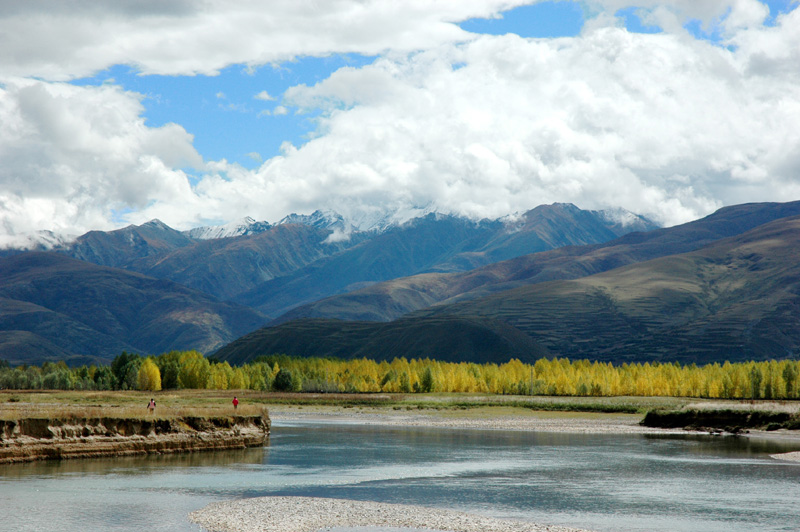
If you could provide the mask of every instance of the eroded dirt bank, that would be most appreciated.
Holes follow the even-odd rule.
[[[0,420],[0,464],[5,463],[52,459],[85,458],[163,453],[191,452],[213,450],[238,449],[265,445],[269,438],[271,423],[267,414],[256,415],[201,417],[181,417],[162,419],[91,418],[61,419],[45,419],[31,418],[15,420]]]

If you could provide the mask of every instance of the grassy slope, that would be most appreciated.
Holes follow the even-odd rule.
[[[480,315],[506,321],[538,340],[554,352],[573,358],[588,357],[601,360],[658,359],[704,362],[714,360],[736,360],[782,358],[800,351],[800,267],[796,260],[796,251],[800,245],[800,216],[776,221],[734,238],[724,240],[696,252],[648,261],[573,281],[558,281],[520,288],[440,310],[449,314]]]

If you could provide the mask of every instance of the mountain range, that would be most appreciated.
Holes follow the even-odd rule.
[[[800,272],[795,255],[800,247],[800,202],[777,204],[749,204],[724,208],[706,218],[676,227],[634,233],[600,244],[567,247],[527,255],[462,273],[428,274],[398,279],[299,307],[270,326],[246,335],[218,351],[216,356],[235,362],[278,351],[305,356],[347,355],[360,356],[377,350],[382,358],[419,356],[417,347],[408,341],[409,331],[423,330],[431,320],[454,323],[466,319],[478,324],[502,323],[523,335],[515,335],[506,327],[503,336],[506,353],[529,352],[531,343],[553,355],[616,362],[659,361],[706,362],[799,357],[800,349]],[[457,352],[442,352],[434,358],[451,359],[461,357]],[[480,335],[487,340],[499,337],[492,329]],[[440,334],[457,334],[451,329],[440,327]],[[513,345],[513,338],[524,339]]]
[[[800,357],[800,276],[795,255],[800,243],[800,202],[743,204],[724,208],[700,220],[664,229],[646,219],[624,211],[586,211],[569,204],[542,205],[520,215],[477,221],[431,211],[396,224],[386,217],[358,224],[330,211],[290,215],[273,224],[244,219],[221,226],[178,231],[157,220],[109,232],[95,231],[69,240],[50,234],[50,250],[4,250],[0,259],[0,358],[15,364],[62,360],[72,364],[107,362],[123,351],[151,354],[195,348],[236,364],[260,355],[282,353],[298,356],[365,357],[379,359],[426,357],[449,361],[502,362],[513,357],[528,362],[547,355],[617,362],[656,361],[704,362]]]
[[[50,235],[51,251],[4,250],[0,263],[0,357],[14,363],[36,363],[60,358],[75,363],[109,360],[124,350],[145,353],[194,348],[208,353],[302,304],[401,277],[429,273],[460,272],[508,258],[563,246],[603,242],[635,230],[652,230],[656,224],[626,211],[585,211],[568,204],[543,205],[523,214],[496,220],[475,221],[433,212],[397,224],[388,217],[372,220],[367,230],[335,213],[318,211],[309,215],[290,215],[275,224],[246,219],[219,227],[180,232],[157,220],[109,232],[93,231],[70,241]],[[497,356],[509,345],[521,345],[519,335],[501,323],[481,325],[469,319],[458,319],[459,327],[486,328],[497,333]]]

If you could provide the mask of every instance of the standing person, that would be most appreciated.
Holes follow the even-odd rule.
[[[232,402],[235,411],[238,407],[239,401],[235,395]]]
[[[153,398],[152,397],[147,407],[150,414],[153,414],[156,406],[156,404]]]

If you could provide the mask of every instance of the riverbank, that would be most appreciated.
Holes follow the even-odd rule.
[[[190,520],[209,530],[216,532],[317,532],[336,527],[386,527],[402,529],[423,529],[430,532],[442,531],[455,532],[586,532],[579,529],[492,518],[480,515],[426,507],[346,500],[299,497],[263,497],[259,498],[214,503],[190,514]]]
[[[111,417],[27,418],[0,420],[0,464],[41,460],[110,457],[239,449],[264,446],[268,441],[271,424],[269,416],[265,413],[254,415],[208,416],[188,416],[165,418]]]

